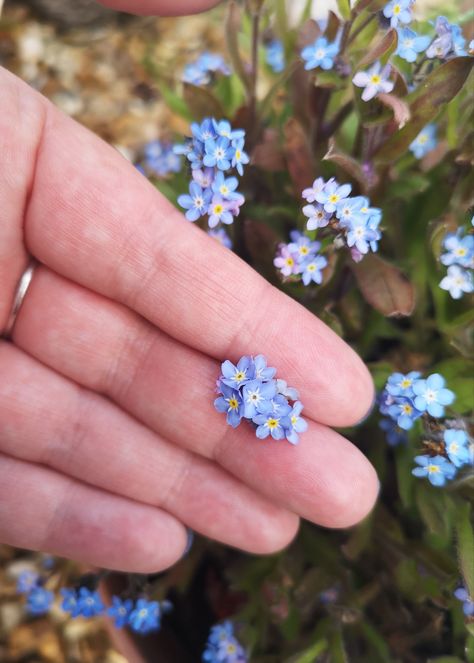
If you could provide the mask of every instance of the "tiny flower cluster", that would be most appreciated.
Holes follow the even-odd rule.
[[[208,52],[204,52],[194,61],[187,64],[184,69],[182,77],[183,82],[197,86],[201,86],[209,84],[216,73],[220,73],[225,76],[229,76],[231,71],[221,55]]]
[[[75,588],[64,588],[60,590],[62,598],[61,609],[70,614],[72,618],[81,617],[91,618],[101,615],[109,616],[113,621],[115,627],[120,629],[128,625],[133,631],[143,634],[158,630],[161,625],[161,615],[171,610],[171,604],[167,602],[150,601],[144,597],[133,600],[113,596],[111,606],[105,606],[98,592],[85,586]]]
[[[381,232],[379,226],[383,214],[379,208],[371,207],[369,199],[363,196],[350,196],[352,188],[350,184],[340,185],[333,177],[326,182],[323,178],[317,178],[311,187],[303,191],[302,196],[309,204],[303,207],[303,213],[308,217],[307,230],[313,230],[329,226],[338,233],[336,240],[343,240],[351,250],[352,258],[358,263],[370,250],[374,252],[378,251],[378,242],[381,238]]]
[[[162,614],[170,611],[172,605],[167,601],[150,601],[142,597],[135,600],[113,596],[111,606],[105,605],[97,590],[84,585],[73,588],[64,588],[59,591],[62,598],[61,609],[73,618],[81,617],[90,618],[101,616],[107,616],[112,619],[115,627],[119,629],[128,626],[137,633],[145,634],[160,629]],[[37,572],[28,570],[20,574],[17,581],[17,592],[26,596],[26,609],[29,614],[39,616],[48,613],[54,603],[55,597],[54,593],[43,587],[44,580]]]
[[[327,259],[318,253],[321,246],[320,242],[312,241],[307,237],[301,233],[295,230],[290,233],[291,243],[287,244],[283,243],[279,243],[277,254],[274,260],[274,264],[278,269],[282,277],[286,280],[292,277],[296,280],[302,280],[305,286],[313,282],[321,285],[323,278],[322,270],[327,266]]]
[[[144,161],[145,171],[152,175],[163,177],[171,173],[178,173],[181,169],[181,158],[175,152],[172,144],[159,140],[154,140],[145,145],[144,150]]]
[[[54,601],[54,594],[43,586],[43,580],[37,572],[29,570],[21,572],[17,580],[17,592],[26,596],[26,610],[30,615],[38,616],[46,614],[51,607]]]
[[[280,73],[284,70],[285,66],[285,57],[283,45],[280,40],[274,39],[266,45],[265,54],[267,63],[270,67],[275,73]]]
[[[452,57],[464,56],[467,55],[466,47],[466,40],[463,35],[460,26],[455,24],[451,24],[444,16],[438,16],[435,22],[435,29],[437,36],[428,47],[425,54],[429,58],[448,59]]]
[[[186,210],[185,217],[192,222],[208,214],[208,223],[210,228],[215,228],[219,223],[232,224],[235,217],[239,214],[241,206],[245,200],[243,195],[237,191],[238,179],[233,176],[227,176],[230,171],[235,168],[239,175],[243,175],[243,166],[249,163],[249,156],[244,152],[245,130],[234,130],[228,121],[207,118],[200,124],[194,122],[191,126],[192,136],[184,145],[174,146],[175,153],[185,155],[191,165],[192,179],[189,186],[189,194],[179,195],[178,204]]]
[[[234,635],[234,628],[231,622],[227,621],[222,624],[218,624],[212,627],[208,639],[205,650],[202,657],[202,661],[206,663],[247,663],[247,657],[243,648]]]
[[[461,228],[455,233],[450,233],[446,235],[443,241],[443,248],[445,252],[441,255],[440,260],[442,264],[448,267],[447,274],[441,281],[439,285],[443,289],[449,291],[452,298],[459,299],[466,293],[470,293],[474,291],[474,282],[473,278],[474,262],[474,235],[470,234],[466,235]]]
[[[394,445],[406,440],[405,432],[413,427],[415,421],[421,417],[429,423],[428,417],[439,419],[445,416],[445,407],[454,402],[455,394],[445,387],[445,380],[441,375],[434,373],[424,380],[419,372],[413,371],[406,374],[394,373],[390,376],[380,397],[379,406],[380,412],[387,417],[379,424],[386,431],[389,444]],[[414,458],[418,466],[411,471],[416,477],[426,477],[435,486],[443,486],[446,481],[454,478],[458,469],[466,465],[472,465],[474,459],[466,431],[460,427],[456,420],[448,420],[443,423],[437,422],[435,426],[425,426],[427,453]]]
[[[276,369],[268,367],[264,355],[259,355],[254,358],[249,356],[242,357],[236,365],[227,359],[221,366],[222,373],[217,382],[217,392],[219,396],[214,403],[216,410],[226,414],[227,423],[235,428],[240,424],[243,418],[253,422],[256,428],[256,435],[260,440],[270,436],[276,440],[286,439],[292,444],[298,444],[299,434],[307,430],[307,422],[300,416],[303,408],[296,390],[288,387],[284,380],[275,379]]]
[[[383,7],[383,15],[390,20],[390,26],[395,29],[400,23],[405,24],[409,24],[412,20],[412,11],[414,3],[414,0],[391,0]]]

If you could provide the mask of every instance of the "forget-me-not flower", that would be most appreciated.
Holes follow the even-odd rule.
[[[431,375],[426,379],[419,379],[414,382],[413,387],[413,391],[415,395],[414,400],[414,404],[417,409],[422,412],[426,412],[434,417],[440,417],[444,416],[444,407],[452,404],[455,399],[455,394],[450,390],[445,387],[445,379],[439,374],[436,373]]]
[[[433,457],[426,455],[415,456],[415,461],[419,466],[412,470],[412,475],[419,477],[427,477],[431,484],[438,487],[443,486],[446,482],[446,480],[451,480],[456,475],[456,467],[444,457],[439,455]]]
[[[448,267],[447,274],[440,282],[440,288],[448,291],[453,299],[460,299],[464,293],[470,293],[474,291],[474,283],[472,273],[467,270],[462,268],[458,265],[452,265]]]
[[[398,44],[395,54],[410,63],[415,62],[419,54],[425,51],[431,42],[431,38],[426,35],[420,35],[409,28],[397,28],[398,38]]]
[[[329,70],[333,68],[335,59],[339,52],[339,45],[337,42],[329,43],[325,37],[319,37],[311,44],[305,47],[301,52],[301,56],[305,62],[304,68],[307,70],[311,70],[319,67],[324,70]]]

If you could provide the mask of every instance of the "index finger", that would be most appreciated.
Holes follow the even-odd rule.
[[[70,279],[126,305],[178,340],[218,359],[237,359],[244,354],[264,354],[291,386],[299,389],[308,414],[322,423],[340,426],[352,424],[365,415],[372,401],[373,389],[369,373],[355,353],[330,329],[304,308],[272,286],[241,260],[184,219],[142,176],[113,149],[58,111],[36,93],[6,73],[1,73],[0,84],[5,92],[0,102],[0,125],[7,123],[6,140],[15,142],[36,141],[39,146],[33,182],[25,214],[25,234],[27,247],[37,259]],[[17,115],[33,104],[40,106],[45,122],[38,122],[38,135],[32,136],[15,130]],[[188,380],[199,380],[201,376],[183,376]],[[0,206],[3,195],[0,187]]]

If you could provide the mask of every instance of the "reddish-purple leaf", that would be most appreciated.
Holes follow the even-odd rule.
[[[363,296],[370,305],[385,316],[409,316],[413,312],[415,304],[415,294],[414,287],[407,278],[399,269],[374,254],[366,255],[360,263],[352,263],[351,267]]]

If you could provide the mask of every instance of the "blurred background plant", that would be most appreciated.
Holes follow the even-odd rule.
[[[380,396],[380,412],[346,433],[375,463],[381,482],[381,498],[368,520],[350,531],[332,532],[304,523],[296,541],[283,553],[258,559],[198,538],[186,557],[167,573],[147,578],[92,572],[69,562],[0,547],[0,661],[123,661],[110,644],[101,617],[110,603],[107,631],[113,634],[112,621],[137,633],[162,626],[157,635],[142,637],[139,655],[132,646],[127,660],[176,661],[220,660],[268,663],[353,662],[474,662],[473,406],[474,324],[472,272],[474,258],[473,199],[472,8],[460,2],[434,10],[403,0],[338,0],[336,12],[313,15],[312,2],[291,3],[291,18],[283,0],[229,1],[207,16],[176,20],[130,19],[103,18],[86,29],[63,30],[72,23],[61,18],[60,28],[33,20],[22,3],[12,3],[0,23],[0,61],[118,148],[178,207],[179,196],[190,218],[346,338],[369,363]],[[223,149],[228,163],[209,156],[217,147]],[[184,141],[192,124],[194,157]],[[60,609],[59,587],[69,587]],[[216,202],[225,227],[216,223]]]

